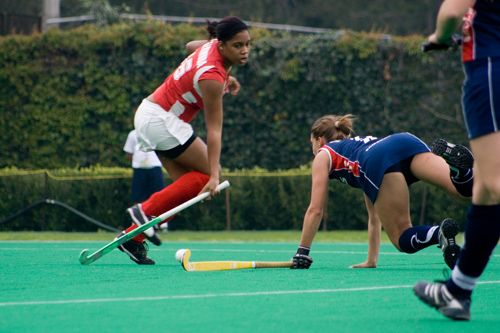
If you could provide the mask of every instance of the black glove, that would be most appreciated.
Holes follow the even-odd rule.
[[[300,246],[297,252],[293,257],[292,260],[292,265],[291,269],[309,269],[313,261],[313,258],[308,255],[309,253],[309,249],[305,249],[301,247]]]

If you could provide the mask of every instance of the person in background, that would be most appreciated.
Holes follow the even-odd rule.
[[[367,136],[350,137],[353,132],[353,116],[349,114],[344,116],[330,115],[320,118],[313,124],[310,139],[315,157],[312,166],[312,184],[310,204],[305,214],[301,239],[297,252],[292,259],[292,269],[308,269],[313,261],[309,254],[312,243],[323,216],[324,203],[327,197],[329,179],[336,179],[349,186],[363,189],[368,216],[369,246],[367,260],[363,263],[352,266],[350,268],[376,268],[379,252],[381,229],[383,227],[392,243],[399,251],[411,254],[433,245],[440,245],[446,264],[452,269],[460,250],[455,238],[458,233],[458,226],[454,220],[446,218],[437,226],[420,225],[412,226],[410,212],[409,186],[420,180],[435,186],[461,201],[467,202],[472,193],[473,173],[472,167],[473,157],[465,147],[457,146],[450,153],[450,166],[440,157],[442,144],[448,144],[443,140],[436,140],[432,153],[428,146],[417,137],[409,133],[398,133],[382,138]]]
[[[475,159],[474,166],[475,171],[472,203],[467,213],[467,219],[464,237],[465,241],[456,265],[449,279],[443,283],[430,283],[423,281],[417,282],[414,287],[414,293],[425,303],[435,308],[445,316],[454,320],[470,320],[470,307],[472,293],[479,278],[485,270],[490,257],[500,238],[500,64],[500,0],[444,0],[438,13],[435,33],[429,36],[428,41],[435,44],[451,44],[451,36],[462,24],[462,59],[465,76],[462,92],[462,107],[469,144]]]
[[[148,200],[126,209],[132,221],[132,225],[118,236],[119,237],[150,221],[151,217],[158,216],[172,209],[204,192],[209,192],[210,196],[216,195],[221,175],[220,157],[223,119],[223,97],[226,92],[236,92],[240,87],[236,80],[231,78],[232,66],[244,66],[248,60],[250,49],[250,40],[249,27],[238,17],[227,17],[219,21],[207,22],[208,41],[196,41],[200,44],[159,87],[140,104],[135,115],[134,122],[141,151],[155,151],[174,183],[162,190],[153,194]],[[147,250],[144,244],[145,238],[158,246],[162,242],[152,227],[122,245],[118,248],[124,252],[138,265],[152,265],[156,263],[147,256]],[[207,133],[206,142],[196,136],[190,122],[203,108]]]
[[[162,169],[162,164],[155,152],[144,152],[140,150],[137,137],[136,130],[134,129],[129,133],[123,149],[126,153],[127,159],[132,161],[133,174],[130,200],[137,204],[145,201],[154,193],[163,190],[165,187],[165,181]]]

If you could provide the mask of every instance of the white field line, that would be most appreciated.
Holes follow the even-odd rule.
[[[298,242],[282,241],[215,241],[189,241],[168,241],[168,244],[174,244],[178,243],[187,244],[185,243],[194,244],[232,244],[230,245],[239,244],[254,244],[277,245],[296,245]],[[35,244],[39,243],[46,244],[55,243],[59,244],[72,243],[79,244],[77,243],[94,244],[101,244],[105,245],[106,241],[79,240],[67,241],[41,240],[0,240],[0,244],[7,243],[5,244],[13,243],[30,244]],[[319,246],[320,245],[328,245],[332,244],[339,245],[367,246],[369,242],[339,242],[335,241],[329,242],[322,241],[318,241],[314,243]],[[380,246],[389,245],[393,245],[389,242],[383,242]]]
[[[229,252],[236,253],[234,252],[247,253],[287,253],[293,256],[293,250],[262,250],[240,249],[194,249],[190,247],[191,252]],[[315,254],[363,254],[367,255],[367,251],[314,251]],[[14,251],[37,251],[33,248],[1,248],[0,246],[0,251]],[[57,248],[55,249],[51,249],[52,252],[57,251],[80,251],[84,248]],[[154,249],[150,247],[149,252],[172,251],[176,251],[180,248],[170,248]],[[395,252],[380,252],[379,255],[386,255],[407,256],[407,253]],[[442,256],[441,252],[427,254],[421,253],[418,255]],[[92,250],[89,251],[92,253]]]
[[[289,250],[269,250],[235,249],[198,249],[190,247],[191,252],[226,252],[261,253],[293,253]],[[360,254],[366,255],[368,251],[330,251],[314,250],[314,254],[351,254],[355,255]],[[13,251],[11,250],[20,251],[36,251],[32,248],[12,247],[4,248],[0,247],[0,251]],[[174,248],[170,247],[162,247],[158,249],[150,247],[148,252],[171,251],[177,251],[179,247]],[[399,252],[380,252],[379,255],[407,256],[407,253]],[[54,248],[50,251],[80,251],[84,248]],[[421,252],[416,255],[423,256],[443,256],[439,250],[434,253]],[[381,244],[381,247],[386,246],[392,247],[392,244]],[[492,257],[500,257],[500,254],[492,254]],[[350,243],[346,243],[343,245],[350,245]],[[272,244],[282,244],[278,242]]]
[[[395,286],[365,287],[337,289],[324,289],[302,290],[280,291],[249,292],[243,293],[212,294],[190,295],[177,295],[167,296],[145,297],[112,298],[96,299],[65,300],[55,301],[37,301],[15,302],[1,302],[0,307],[17,306],[57,305],[66,304],[83,304],[109,302],[126,302],[149,301],[169,300],[188,299],[220,298],[225,297],[251,297],[275,295],[307,294],[320,293],[332,293],[349,292],[370,291],[396,289],[401,289],[412,288],[414,285],[397,285]],[[478,282],[478,284],[500,284],[500,281],[484,281],[482,282]]]

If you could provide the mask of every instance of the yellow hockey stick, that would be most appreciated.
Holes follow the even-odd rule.
[[[261,268],[290,268],[292,265],[292,261],[280,262],[272,262],[250,261],[217,261],[195,262],[189,262],[191,251],[187,248],[180,259],[181,264],[183,268],[187,271],[210,271],[233,270],[238,269]]]

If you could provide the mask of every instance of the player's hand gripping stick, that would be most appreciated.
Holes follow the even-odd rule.
[[[313,262],[313,258],[309,256],[309,252],[310,250],[303,247],[299,247],[297,253],[293,256],[291,269],[309,269],[309,268]]]
[[[422,52],[439,51],[445,51],[449,49],[450,47],[455,50],[459,47],[458,46],[462,45],[462,37],[458,34],[453,34],[448,41],[444,43],[440,43],[436,44],[437,43],[426,42],[422,43],[421,48]]]
[[[116,239],[102,248],[88,256],[89,249],[85,249],[80,253],[79,262],[83,265],[89,265],[108,253],[115,249],[119,246],[135,237],[146,230],[160,223],[168,218],[193,205],[194,204],[203,200],[210,196],[209,192],[205,192],[180,205],[157,217],[148,222]],[[217,190],[222,190],[230,186],[229,182],[227,180],[217,186]]]

